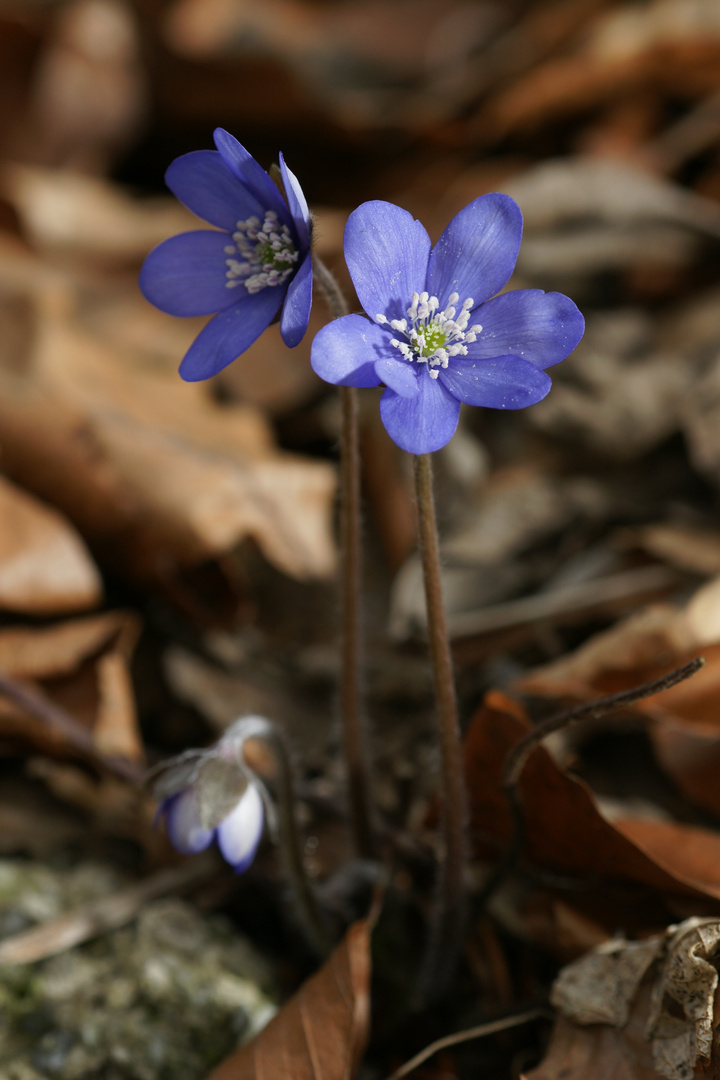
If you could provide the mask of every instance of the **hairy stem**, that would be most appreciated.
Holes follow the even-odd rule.
[[[254,720],[252,730],[248,729],[248,737],[258,737],[264,739],[271,747],[278,767],[277,780],[279,841],[286,872],[296,906],[296,913],[309,941],[320,956],[325,957],[331,949],[329,934],[313,888],[305,869],[303,839],[297,824],[295,783],[289,750],[281,731],[269,720],[258,717]]]
[[[340,702],[344,752],[348,773],[348,787],[352,830],[357,851],[362,857],[373,858],[376,854],[370,793],[370,772],[366,733],[361,698],[361,574],[360,465],[357,391],[352,387],[340,386],[339,390],[341,407],[340,472],[341,480],[340,527],[341,566],[341,657]],[[313,255],[313,268],[316,281],[333,315],[337,318],[348,314],[348,305],[341,289],[333,275],[318,257]]]
[[[465,786],[454,679],[442,592],[438,537],[433,493],[432,462],[429,454],[414,456],[414,465],[419,525],[419,545],[422,563],[426,599],[429,643],[433,674],[441,755],[442,789],[442,827],[443,852],[438,875],[436,907],[427,952],[421,973],[420,994],[424,999],[441,993],[452,975],[462,940],[466,915],[465,868],[467,854]]]

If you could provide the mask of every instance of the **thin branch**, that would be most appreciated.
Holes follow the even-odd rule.
[[[468,1041],[504,1031],[530,1022],[548,1015],[546,1009],[536,1008],[526,1012],[483,1024],[439,1039],[429,1045],[395,1071],[387,1080],[400,1080],[440,1050]]]
[[[629,707],[639,701],[663,692],[696,674],[705,664],[704,657],[699,657],[662,677],[627,690],[582,704],[559,713],[538,724],[519,741],[509,753],[503,773],[502,786],[509,803],[512,814],[512,835],[505,854],[486,883],[478,900],[485,904],[516,863],[522,847],[525,827],[525,817],[518,786],[523,771],[532,752],[551,734],[580,721],[598,719],[617,709]]]
[[[51,730],[61,735],[67,744],[102,768],[136,787],[142,787],[144,771],[132,761],[123,758],[105,755],[96,746],[91,731],[82,725],[68,712],[35,687],[1,672],[0,673],[0,696],[6,697],[42,723]]]

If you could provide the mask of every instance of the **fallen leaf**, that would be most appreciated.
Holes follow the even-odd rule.
[[[720,815],[720,794],[717,783],[717,770],[720,759],[720,721],[717,710],[720,699],[720,644],[712,644],[720,639],[720,579],[714,578],[695,592],[685,606],[656,605],[634,615],[605,632],[594,636],[576,651],[547,666],[529,672],[514,684],[514,688],[524,693],[581,701],[619,692],[658,677],[702,653],[706,664],[693,678],[635,704],[632,711],[648,719],[648,731],[658,762],[691,802]],[[710,552],[703,546],[704,557],[710,559]],[[690,550],[688,558],[698,558]]]
[[[691,918],[659,935],[637,942],[618,939],[604,944],[562,969],[551,991],[551,1000],[560,1013],[545,1062],[526,1076],[528,1080],[581,1080],[597,1080],[608,1077],[637,1080],[663,1076],[667,1080],[689,1080],[716,1074],[718,1049],[713,1034],[718,976],[713,960],[720,938],[720,926],[715,920]]]
[[[656,604],[634,614],[607,630],[593,636],[575,651],[550,664],[532,670],[513,683],[513,688],[523,693],[588,700],[606,694],[622,691],[659,677],[702,652],[709,658],[715,658],[714,645],[720,641],[720,578],[714,578],[694,593],[685,605]],[[718,676],[715,663],[709,663],[688,684],[674,687],[657,698],[646,699],[638,708],[651,709],[658,705],[665,711],[672,711],[675,702],[692,702],[693,715],[697,719],[696,703],[706,695],[711,683],[715,686]]]
[[[61,9],[36,65],[33,110],[39,130],[33,131],[36,153],[44,162],[100,172],[108,168],[114,156],[126,146],[142,122],[147,104],[147,82],[140,61],[141,46],[136,23],[129,6],[119,0],[75,0]]]
[[[546,1056],[538,1067],[523,1075],[522,1080],[658,1080],[658,1075],[653,1068],[650,1046],[644,1038],[644,1017],[637,1009],[624,1029],[613,1028],[606,1025],[576,1026],[562,1016],[556,1020]]]
[[[681,524],[663,522],[644,526],[634,530],[628,530],[618,537],[628,546],[638,547],[653,556],[685,570],[708,575],[720,575],[720,531]]]
[[[143,760],[144,752],[138,728],[129,665],[139,630],[138,618],[128,613],[117,612],[60,623],[46,628],[13,628],[0,630],[0,671],[13,678],[37,684],[49,698],[66,709],[78,723],[90,729],[98,752],[107,756],[119,756],[135,761]],[[54,754],[74,753],[61,732],[0,696],[0,730],[5,738]]]
[[[352,1080],[367,1042],[369,1021],[370,941],[371,925],[367,919],[352,925],[343,939],[320,970],[303,985],[258,1037],[223,1061],[209,1076],[207,1080],[265,1080],[272,1077],[300,1080]]]
[[[70,612],[96,606],[102,597],[102,585],[100,576],[82,540],[73,527],[56,511],[42,504],[0,476],[0,609],[22,613],[47,615]]]
[[[650,735],[658,762],[690,802],[703,808],[720,817],[720,789],[718,783],[720,772],[720,734],[711,732],[706,725],[674,720],[672,716],[655,717],[655,721],[650,727]]]
[[[720,899],[720,835],[686,826],[673,826],[676,844],[666,844],[667,832],[654,832],[649,822],[644,830],[640,823],[624,821],[620,827],[605,819],[586,783],[564,772],[541,746],[531,754],[517,786],[524,807],[524,853],[531,864],[552,871],[614,882],[631,881],[668,894],[702,896]],[[500,692],[492,691],[471,721],[464,746],[472,835],[479,854],[496,858],[511,836],[511,812],[502,787],[502,774],[510,750],[531,728],[523,707]]]
[[[99,177],[92,177],[65,170],[5,164],[0,177],[0,191],[17,210],[27,233],[39,251],[98,261],[106,264],[136,262],[144,257],[153,246],[177,233],[197,228],[198,219],[171,197],[160,196],[140,201],[131,197],[121,188]]]
[[[276,450],[268,423],[258,410],[248,405],[217,405],[203,384],[183,384],[174,372],[164,371],[135,353],[112,347],[84,330],[74,319],[67,295],[45,296],[34,349],[34,359],[22,375],[0,371],[0,438],[7,470],[36,493],[63,509],[105,560],[138,578],[166,583],[178,570],[194,567],[227,553],[245,537],[254,537],[268,559],[285,572],[301,578],[330,576],[335,562],[331,517],[336,471],[327,463],[308,460]]]

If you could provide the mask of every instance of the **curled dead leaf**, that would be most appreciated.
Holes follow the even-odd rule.
[[[715,920],[691,918],[677,926],[670,926],[665,933],[636,943],[619,939],[604,944],[562,969],[553,987],[550,999],[560,1013],[546,1061],[528,1075],[527,1080],[549,1080],[563,1076],[593,1079],[603,1076],[638,1078],[664,1077],[668,1080],[687,1080],[706,1075],[716,1075],[718,1049],[713,1034],[718,973],[713,959],[720,942],[720,924]],[[583,1050],[594,1046],[595,1057],[588,1060],[589,1070],[579,1069]]]

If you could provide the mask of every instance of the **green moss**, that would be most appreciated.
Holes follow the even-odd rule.
[[[222,917],[201,915],[187,903],[169,898],[147,906],[134,924],[36,964],[0,968],[0,1062],[3,1080],[172,1080],[201,1080],[211,1067],[262,1027],[275,1011],[268,993],[269,973],[262,960]],[[0,860],[0,917],[17,912],[27,919],[30,911],[53,905],[54,914],[120,886],[119,880],[105,869],[88,864],[74,871],[56,872],[19,861]],[[37,890],[43,890],[45,901],[38,901]]]

